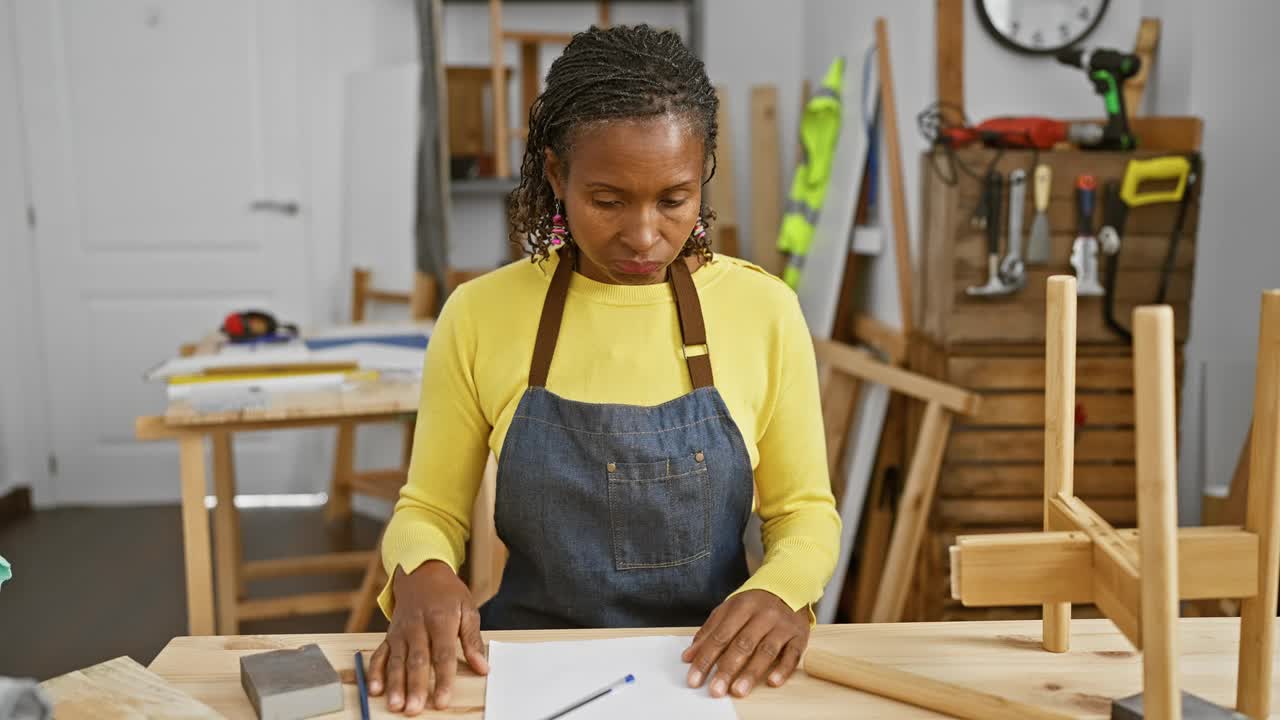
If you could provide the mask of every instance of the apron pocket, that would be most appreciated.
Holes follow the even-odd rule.
[[[650,463],[612,463],[608,475],[608,493],[614,561],[617,570],[629,570],[674,567],[699,560],[710,555],[710,479],[705,462],[698,460],[699,454]]]

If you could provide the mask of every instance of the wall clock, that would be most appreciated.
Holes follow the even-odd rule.
[[[1081,42],[1096,28],[1108,8],[1109,0],[974,0],[983,27],[1002,45],[1017,52],[1029,54],[1052,54]]]

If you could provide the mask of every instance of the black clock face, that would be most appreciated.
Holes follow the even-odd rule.
[[[1110,0],[974,0],[983,26],[1002,44],[1015,51],[1032,54],[1052,54],[1078,43],[1091,33],[1100,21],[1108,6]]]

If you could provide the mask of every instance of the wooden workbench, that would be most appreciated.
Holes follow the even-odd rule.
[[[1083,719],[1109,717],[1111,699],[1133,694],[1141,688],[1141,658],[1108,620],[1085,620],[1074,622],[1071,652],[1057,655],[1040,649],[1040,621],[871,624],[821,626],[814,631],[811,647],[850,655],[1067,713]],[[346,682],[346,711],[325,718],[359,718],[359,707],[353,677],[354,651],[372,652],[383,638],[381,634],[177,637],[158,655],[149,668],[178,688],[234,720],[253,718],[253,711],[240,686],[238,657],[250,653],[318,643]],[[814,679],[798,672],[783,689],[761,688],[736,705],[739,719],[794,718],[926,719],[944,716]],[[1186,690],[1225,705],[1233,702],[1239,621],[1231,618],[1196,618],[1181,620],[1181,677]],[[677,630],[486,632],[486,641],[545,641],[659,634],[692,634],[690,629]],[[419,717],[483,718],[485,681],[461,666],[452,709],[446,713],[426,713]],[[370,698],[373,717],[403,717],[386,711],[384,698]]]
[[[233,458],[233,434],[241,432],[255,432],[339,425],[345,422],[382,422],[412,418],[417,410],[420,391],[417,381],[375,380],[341,391],[274,393],[268,406],[220,412],[199,413],[184,402],[171,403],[163,416],[143,416],[136,419],[135,435],[138,440],[176,440],[179,446],[183,539],[189,634],[214,635],[216,606],[218,631],[235,633],[238,621],[319,612],[346,611],[352,606],[353,592],[314,593],[280,598],[244,600],[244,585],[249,579],[290,574],[361,570],[368,564],[367,552],[241,563],[238,514],[233,501],[236,483]],[[211,544],[205,497],[208,485],[204,457],[206,438],[212,445],[213,485],[218,502],[213,512],[217,531]],[[349,513],[349,495],[340,499]],[[218,558],[215,583],[213,557]],[[351,453],[346,453],[346,464],[351,464]]]

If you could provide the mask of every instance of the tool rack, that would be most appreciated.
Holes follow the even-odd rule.
[[[1074,188],[1077,175],[1094,174],[1099,184],[1123,177],[1129,160],[1198,151],[1198,132],[1195,147],[1146,149],[1130,152],[961,150],[955,160],[977,170],[978,178],[960,172],[956,184],[947,184],[932,167],[946,158],[922,157],[923,211],[922,253],[917,263],[917,329],[909,341],[908,366],[919,373],[974,391],[982,397],[982,410],[972,418],[958,418],[945,454],[904,620],[1019,619],[1039,617],[1039,608],[1017,607],[964,608],[949,596],[949,549],[958,535],[1032,531],[1042,528],[1043,500],[1046,287],[1049,276],[1074,273],[1069,259],[1078,228]],[[1104,321],[1102,297],[1079,297],[1076,395],[1076,493],[1110,523],[1129,528],[1136,522],[1134,409],[1132,347]],[[970,224],[982,190],[981,173],[991,166],[1005,176],[1017,168],[1032,176],[1037,162],[1051,166],[1053,177],[1049,208],[1051,252],[1048,264],[1027,266],[1025,286],[1013,295],[970,297],[965,288],[986,282],[987,242],[985,231]],[[1121,244],[1114,315],[1126,326],[1135,306],[1154,303],[1178,206],[1168,203],[1134,208],[1129,213]],[[1189,207],[1165,299],[1174,311],[1178,384],[1181,388],[1182,348],[1188,336],[1202,179]],[[907,438],[915,437],[923,412],[917,408],[909,414]],[[1000,224],[1002,256],[1007,249],[1008,197]],[[1035,207],[1028,200],[1022,225],[1024,235],[1031,226]],[[1102,225],[1101,200],[1094,215],[1095,232]],[[1094,616],[1094,608],[1077,608],[1077,617]]]

